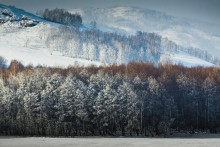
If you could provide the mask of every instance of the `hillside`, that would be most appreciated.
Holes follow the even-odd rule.
[[[149,14],[140,9],[120,7],[109,9],[76,10],[80,12],[84,21],[84,27],[78,31],[59,24],[49,22],[37,16],[14,7],[0,5],[0,44],[1,48],[0,55],[7,59],[8,63],[14,59],[21,61],[24,65],[31,64],[35,65],[57,66],[66,67],[70,65],[80,65],[87,66],[92,64],[97,65],[106,64],[120,64],[135,61],[151,62],[157,65],[160,63],[166,63],[181,64],[189,67],[194,66],[212,66],[218,62],[218,60],[209,54],[208,58],[204,56],[206,52],[202,50],[195,50],[189,46],[185,47],[182,42],[186,41],[188,39],[180,38],[179,42],[174,39],[171,41],[161,37],[154,33],[146,33],[142,36],[136,36],[134,28],[142,31],[151,32],[155,32],[164,37],[161,30],[174,22],[177,25],[188,27],[187,23],[175,21],[175,18],[165,15],[161,16],[159,12],[153,11]],[[91,31],[90,22],[96,18],[97,24],[96,29]],[[166,25],[159,23],[155,25],[156,19],[161,19],[161,22],[167,23]],[[152,21],[141,19],[140,17],[155,18]],[[139,46],[135,45],[135,39],[138,39]],[[176,30],[175,33],[181,33],[181,31]],[[87,33],[87,40],[83,38]],[[113,16],[114,19],[110,20],[110,16]],[[69,29],[72,31],[66,32],[64,31]],[[153,38],[159,38],[158,42]],[[137,15],[142,12],[144,15]],[[144,40],[147,36],[148,41]],[[105,17],[106,21],[102,21]],[[152,24],[145,22],[147,21],[152,23]],[[127,28],[123,28],[126,24]],[[134,21],[138,22],[135,25]],[[150,26],[152,27],[143,27],[146,26]],[[114,33],[116,30],[117,34]]]
[[[220,52],[218,52],[220,49],[220,32],[218,24],[212,24],[205,22],[198,21],[185,18],[181,18],[168,15],[168,14],[148,9],[144,9],[135,7],[112,7],[110,8],[95,8],[73,9],[69,12],[78,12],[84,18],[84,22],[89,23],[95,20],[97,23],[97,27],[107,31],[116,31],[127,34],[134,34],[137,32],[135,31],[153,32],[158,34],[165,38],[167,37],[169,40],[173,41],[179,45],[186,47],[190,47],[199,48],[207,51],[215,55],[220,56]]]
[[[71,58],[62,56],[59,52],[55,52],[52,54],[46,46],[45,41],[46,37],[50,32],[50,30],[58,27],[58,24],[46,21],[43,19],[32,14],[16,8],[0,5],[0,21],[3,20],[0,26],[0,55],[7,59],[8,63],[14,59],[21,61],[24,65],[33,64],[35,67],[36,65],[55,66],[66,67],[70,65],[80,65],[86,66],[94,64],[95,65],[100,65],[99,62],[88,61],[83,59]]]

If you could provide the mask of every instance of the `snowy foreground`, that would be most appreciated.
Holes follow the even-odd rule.
[[[30,138],[6,138],[2,137],[1,139],[0,137],[0,147],[53,147],[104,147],[207,147],[211,146],[212,147],[216,147],[220,145],[220,138],[202,139],[166,139],[167,138],[162,139],[156,138],[157,139],[145,138],[34,138],[36,137]]]

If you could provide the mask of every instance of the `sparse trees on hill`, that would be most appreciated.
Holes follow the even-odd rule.
[[[142,33],[142,35],[136,36],[128,36],[120,35],[113,33],[102,32],[96,29],[82,30],[80,31],[74,28],[60,27],[58,31],[51,32],[47,39],[46,44],[54,51],[58,51],[64,55],[70,57],[87,59],[88,60],[99,61],[105,64],[121,64],[128,63],[132,61],[151,62],[158,66],[159,62],[161,53],[160,49],[161,47],[161,37],[155,34],[151,33]]]
[[[139,32],[135,35],[126,36],[115,33],[103,32],[97,29],[84,29],[80,30],[75,28],[67,27],[61,27],[57,30],[52,32],[48,35],[46,43],[52,51],[59,51],[62,55],[71,57],[76,58],[81,58],[89,60],[97,61],[101,62],[105,64],[126,64],[133,61],[143,62],[147,63],[148,62],[152,63],[157,66],[160,62],[164,62],[169,63],[170,54],[178,54],[181,52],[200,58],[204,60],[215,64],[219,64],[219,59],[213,56],[206,52],[199,49],[188,47],[182,47],[167,39],[164,39],[160,36],[154,33]]]

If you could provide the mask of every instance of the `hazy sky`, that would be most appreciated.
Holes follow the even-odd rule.
[[[220,24],[220,0],[0,0],[0,3],[9,5],[13,5],[19,8],[21,8],[34,13],[38,10],[46,8],[55,8],[55,7],[68,9],[75,8],[96,7],[100,8],[120,5],[121,6],[133,6],[145,8],[149,8],[155,10],[157,10],[176,16],[191,18],[215,23]]]

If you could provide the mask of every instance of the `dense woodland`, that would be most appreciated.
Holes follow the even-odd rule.
[[[24,66],[20,63],[13,60],[8,68],[0,68],[0,135],[7,135],[42,136],[144,136],[169,135],[174,132],[184,131],[189,132],[201,131],[215,133],[220,133],[220,69],[212,67],[208,68],[199,67],[191,68],[186,68],[182,66],[172,65],[161,65],[156,67],[151,64],[138,62],[125,65],[114,65],[106,67],[70,67],[66,69],[57,68]]]

